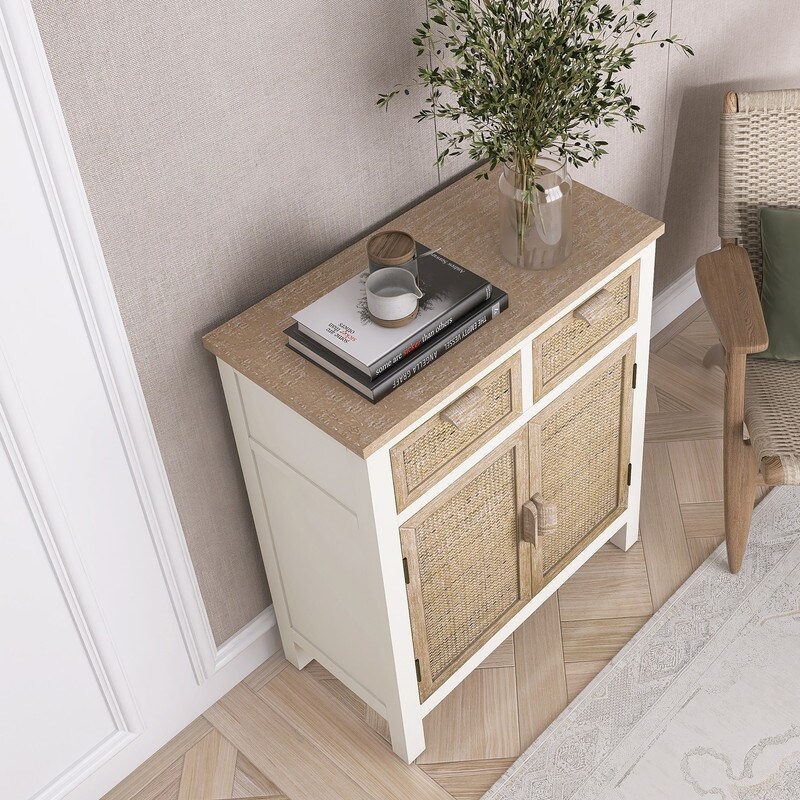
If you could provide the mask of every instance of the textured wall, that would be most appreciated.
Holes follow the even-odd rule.
[[[408,36],[424,13],[424,0],[351,3],[344,0],[276,3],[173,0],[169,3],[33,0],[33,4],[216,638],[221,642],[266,606],[268,596],[215,367],[198,342],[200,335],[311,267],[437,185],[433,128],[410,119],[420,102],[419,94],[399,97],[388,114],[374,109],[376,93],[413,76],[416,61]],[[576,178],[666,221],[668,232],[659,249],[656,280],[659,290],[681,275],[716,239],[716,124],[725,89],[800,85],[800,43],[796,0],[702,4],[687,0],[653,0],[662,32],[671,25],[699,51],[694,60],[658,47],[642,48],[631,82],[648,131],[640,136],[621,128],[609,132],[610,153],[597,167],[580,169]],[[441,178],[448,179],[469,165],[464,157],[444,167]]]
[[[422,0],[364,3],[355,15],[349,2],[264,3],[260,0],[220,3],[207,0],[175,0],[165,3],[101,0],[35,0],[34,8],[200,584],[217,642],[224,641],[270,602],[214,361],[200,345],[200,336],[343,247],[361,233],[436,186],[434,130],[409,120],[419,98],[402,96],[388,115],[374,108],[376,93],[414,71],[414,55],[407,45],[415,22],[425,12]]]
[[[586,166],[573,173],[576,179],[658,218],[663,218],[659,180],[661,165],[669,50],[648,44],[637,49],[637,60],[630,76],[630,84],[636,104],[640,106],[640,120],[645,126],[644,133],[633,133],[628,126],[621,124],[611,129],[604,129],[602,138],[609,142],[608,153],[596,166]],[[670,0],[648,0],[647,6],[657,12],[657,29],[662,36],[669,31]]]

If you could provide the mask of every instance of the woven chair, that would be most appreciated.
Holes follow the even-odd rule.
[[[755,484],[759,470],[766,485],[800,484],[800,363],[746,358],[748,354],[765,350],[769,341],[759,299],[762,270],[759,212],[760,207],[800,207],[800,89],[727,94],[721,119],[720,146],[719,223],[722,248],[699,258],[696,270],[698,286],[722,342],[716,354],[709,350],[707,365],[718,359],[726,374],[724,417],[724,515],[729,569],[736,574],[741,567],[749,533]]]

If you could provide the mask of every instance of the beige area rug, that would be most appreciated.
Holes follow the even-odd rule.
[[[745,564],[739,576],[729,574],[722,544],[618,655],[531,746],[485,796],[484,800],[669,800],[716,798],[723,800],[800,800],[800,487],[776,487],[755,510]]]

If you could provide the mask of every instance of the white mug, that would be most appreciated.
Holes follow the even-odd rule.
[[[380,324],[381,321],[394,322],[415,316],[419,301],[423,294],[419,289],[413,274],[403,267],[385,267],[370,274],[366,282],[366,293],[368,309],[372,317]]]

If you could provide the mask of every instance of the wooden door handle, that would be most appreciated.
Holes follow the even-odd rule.
[[[602,289],[580,306],[575,309],[573,313],[574,317],[583,321],[591,325],[603,318],[614,303],[614,296],[606,289]]]
[[[467,392],[456,400],[449,406],[440,412],[440,417],[455,427],[459,429],[465,426],[474,415],[480,405],[483,398],[483,391],[480,386],[474,386]]]
[[[536,493],[533,497],[522,506],[522,538],[538,548],[538,538],[556,533],[557,529],[557,505],[550,503],[546,503],[540,493]]]
[[[540,492],[533,495],[532,500],[537,510],[538,528],[539,535],[544,536],[553,534],[557,532],[557,506],[552,503],[546,503]]]

